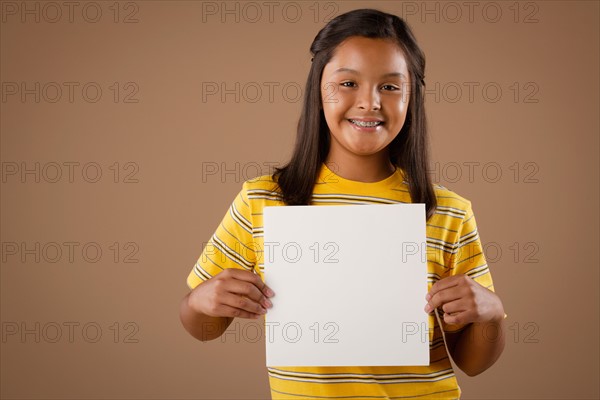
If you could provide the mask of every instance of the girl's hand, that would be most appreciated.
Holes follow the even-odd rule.
[[[459,324],[495,322],[502,320],[504,316],[504,311],[502,303],[499,297],[492,291],[484,287],[465,274],[460,274],[441,279],[434,284],[426,297],[428,303],[425,307],[425,311],[429,313],[440,306],[444,312],[444,321],[448,324]]]
[[[214,317],[238,317],[255,319],[266,313],[266,309],[272,307],[272,303],[266,298],[274,295],[273,291],[261,280],[260,276],[252,272],[234,268],[228,268],[197,286],[190,295],[189,302],[191,308],[197,312]]]

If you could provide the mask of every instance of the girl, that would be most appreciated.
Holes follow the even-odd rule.
[[[441,186],[432,184],[428,175],[428,143],[424,99],[425,58],[408,26],[399,17],[372,9],[358,9],[332,19],[319,33],[311,46],[312,58],[294,152],[289,163],[272,174],[246,181],[189,275],[187,282],[191,290],[181,303],[181,321],[192,336],[204,341],[220,337],[235,317],[257,319],[272,306],[273,290],[264,283],[262,210],[264,206],[419,203],[426,203],[429,289],[425,311],[429,313],[430,365],[414,367],[268,367],[272,398],[459,398],[461,393],[448,356],[470,377],[481,373],[496,361],[504,347],[504,312],[501,300],[494,292],[492,280],[482,249],[470,201]],[[433,309],[444,315],[435,321]]]

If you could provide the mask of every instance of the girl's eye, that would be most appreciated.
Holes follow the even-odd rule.
[[[385,85],[381,86],[386,90],[391,91],[401,90],[399,88],[394,85],[391,85],[387,84],[389,85]],[[348,82],[342,82],[340,85],[344,87],[354,87],[355,85],[355,83],[351,81],[346,81]]]

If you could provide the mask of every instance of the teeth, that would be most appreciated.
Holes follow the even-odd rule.
[[[366,122],[362,121],[352,120],[350,119],[349,121],[354,124],[358,126],[367,127],[374,127],[379,125],[383,123],[379,121]]]

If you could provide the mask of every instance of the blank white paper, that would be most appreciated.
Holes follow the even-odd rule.
[[[427,290],[427,259],[425,203],[406,204],[334,206],[277,206],[264,208],[264,257],[265,281],[276,293],[265,317],[266,361],[268,366],[408,366],[429,365],[429,334],[428,317],[424,309]]]

